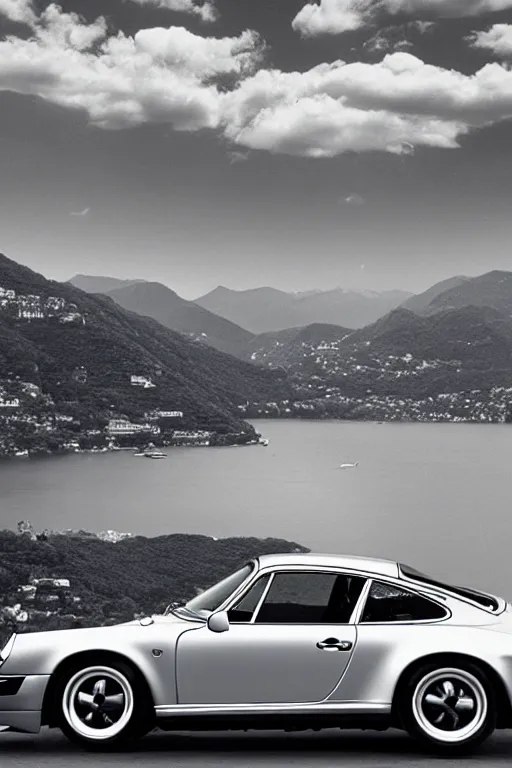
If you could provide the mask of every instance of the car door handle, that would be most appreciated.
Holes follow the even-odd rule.
[[[340,641],[335,638],[329,638],[316,644],[318,649],[329,651],[347,651],[351,649],[353,644],[349,641]]]

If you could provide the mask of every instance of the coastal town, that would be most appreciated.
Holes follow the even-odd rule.
[[[334,340],[318,338],[297,343],[288,346],[277,340],[270,345],[253,352],[251,359],[259,364],[286,370],[293,383],[297,398],[278,402],[248,403],[238,408],[245,418],[325,418],[370,421],[459,422],[488,423],[501,423],[512,421],[512,386],[467,386],[473,380],[480,382],[488,375],[492,378],[493,374],[480,365],[468,370],[467,359],[477,352],[477,344],[473,350],[465,348],[461,358],[421,357],[408,352],[404,354],[383,353],[378,345],[362,338],[347,346],[346,341],[352,334],[345,334]],[[451,381],[452,387],[448,390],[446,383]]]
[[[180,411],[149,411],[138,421],[113,413],[98,424],[91,427],[84,425],[79,415],[73,415],[73,403],[66,409],[56,408],[51,399],[30,382],[0,381],[0,457],[25,457],[50,453],[108,452],[129,448],[139,448],[151,442],[161,447],[180,446],[210,447],[222,443],[212,431],[183,428],[185,414]],[[347,396],[340,387],[310,382],[311,390],[309,396],[304,393],[300,399],[249,403],[237,407],[243,419],[337,419],[367,421],[385,421],[502,423],[512,421],[512,387],[496,387],[489,390],[474,390],[441,394],[431,397],[416,398],[391,395],[367,394],[363,397]],[[241,444],[255,444],[259,439],[242,434],[238,438]],[[236,444],[237,436],[233,434],[227,438]]]
[[[142,419],[135,421],[122,414],[110,413],[108,418],[101,416],[95,425],[89,426],[75,413],[78,403],[70,403],[58,405],[36,385],[18,380],[0,380],[0,457],[18,456],[23,457],[47,453],[84,452],[82,451],[103,452],[119,450],[123,448],[136,448],[149,442],[166,446],[174,445],[187,446],[209,446],[215,438],[214,433],[206,430],[194,430],[183,428],[185,417],[184,412],[156,410],[145,413]]]
[[[395,422],[508,423],[512,422],[512,387],[510,388],[495,388],[488,391],[478,390],[437,395],[423,399],[404,398],[393,396],[369,395],[364,398],[348,397],[333,388],[327,388],[326,396],[298,401],[269,402],[264,404],[254,403],[239,407],[244,417],[250,419],[262,419],[266,418],[281,419],[295,418],[304,419],[340,419],[354,421]]]
[[[6,321],[6,332],[21,330],[29,334],[42,332],[46,338],[59,333],[59,327],[67,343],[74,343],[79,363],[66,370],[66,361],[52,363],[51,373],[44,373],[39,363],[30,363],[19,344],[12,344],[4,359],[0,358],[0,457],[27,457],[54,453],[105,452],[131,448],[138,449],[150,443],[160,446],[210,446],[254,443],[258,440],[252,429],[240,422],[241,430],[229,429],[229,418],[222,424],[212,407],[212,416],[173,406],[174,398],[158,365],[148,366],[147,361],[130,370],[130,366],[112,367],[111,371],[88,365],[80,357],[81,344],[88,343],[87,336],[79,335],[98,323],[98,314],[93,314],[92,319],[74,303],[58,295],[45,296],[38,293],[24,293],[0,286],[0,321]]]
[[[31,381],[0,380],[0,457],[24,457],[52,453],[105,452],[144,446],[151,442],[159,446],[195,446],[208,447],[228,443],[255,444],[258,437],[245,434],[218,437],[213,431],[187,428],[186,414],[182,411],[156,409],[145,412],[141,418],[134,419],[114,411],[104,412],[95,419],[89,414],[84,415],[77,402],[55,403],[52,398]],[[424,397],[412,397],[367,393],[363,396],[346,395],[345,387],[325,383],[317,374],[297,383],[297,399],[262,402],[248,402],[237,407],[243,419],[338,419],[368,421],[460,422],[499,423],[511,421],[512,387],[494,387],[489,390],[476,389]],[[135,374],[131,376],[131,386],[149,388],[154,385],[150,380]],[[86,382],[87,372],[82,368],[75,374],[82,382]]]

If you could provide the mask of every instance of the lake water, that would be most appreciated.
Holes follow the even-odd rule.
[[[512,427],[504,425],[436,424],[391,424],[290,421],[255,422],[259,431],[271,441],[268,447],[220,448],[170,448],[166,462],[133,458],[129,452],[77,455],[31,461],[22,459],[0,464],[0,527],[14,528],[20,519],[30,520],[36,529],[82,528],[93,531],[109,529],[152,535],[179,532],[226,536],[271,536],[294,540],[317,551],[372,555],[402,560],[433,575],[512,597],[512,526],[511,503]],[[358,468],[341,470],[340,463],[359,461]]]

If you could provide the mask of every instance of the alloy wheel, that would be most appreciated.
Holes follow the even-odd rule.
[[[130,681],[119,671],[110,667],[98,666],[84,669],[73,675],[65,687],[62,703],[63,716],[76,734],[88,740],[102,741],[111,739],[121,733],[131,718],[134,708],[134,695]]]
[[[464,669],[446,668],[432,671],[420,680],[415,689],[412,700],[412,710],[417,723],[425,734],[436,741],[455,744],[466,741],[478,732],[485,723],[488,709],[487,695],[481,682],[473,675]]]

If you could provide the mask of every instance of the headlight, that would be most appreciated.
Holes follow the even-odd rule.
[[[10,637],[7,642],[1,650],[0,653],[0,666],[7,660],[11,652],[15,642],[16,638],[16,633],[13,633]]]

